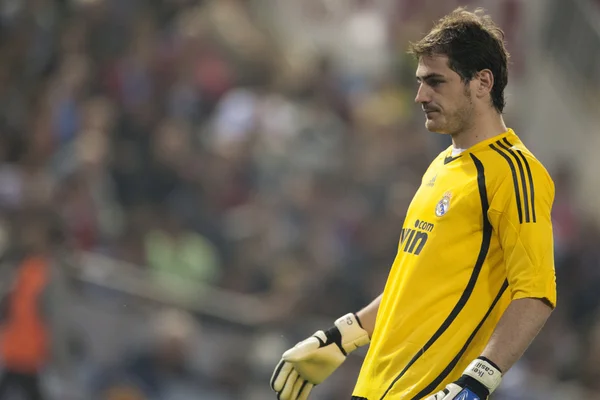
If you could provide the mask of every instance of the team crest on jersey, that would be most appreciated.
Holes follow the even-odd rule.
[[[441,217],[447,213],[449,209],[452,196],[451,192],[446,192],[443,196],[441,200],[437,203],[435,211],[436,216]]]

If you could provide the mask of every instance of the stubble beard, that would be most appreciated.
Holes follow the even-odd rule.
[[[430,128],[429,123],[434,121],[427,120],[426,126],[430,131],[443,134],[448,134],[453,136],[458,135],[470,127],[472,123],[474,111],[474,107],[468,87],[465,87],[465,97],[463,100],[462,105],[449,115],[445,114],[441,115],[445,120],[442,126],[436,127],[435,125]]]

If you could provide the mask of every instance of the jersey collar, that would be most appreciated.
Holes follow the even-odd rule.
[[[446,152],[444,158],[444,165],[448,164],[463,157],[465,154],[469,154],[488,146],[493,143],[506,137],[516,136],[512,129],[508,128],[506,132],[500,134],[480,142],[466,149],[460,154],[452,158],[452,146],[449,147]]]

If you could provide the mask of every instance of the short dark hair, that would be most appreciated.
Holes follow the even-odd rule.
[[[492,105],[499,113],[503,112],[505,105],[504,91],[508,80],[508,66],[509,54],[505,48],[504,33],[482,9],[478,8],[473,12],[467,11],[463,6],[441,18],[426,36],[419,41],[409,45],[409,53],[414,55],[418,60],[421,56],[444,55],[449,58],[449,67],[458,74],[465,83],[469,81],[481,70],[488,69],[493,73],[494,83],[491,92]]]

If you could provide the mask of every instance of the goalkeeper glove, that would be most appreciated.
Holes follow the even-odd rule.
[[[322,382],[344,362],[348,354],[356,349],[369,343],[368,333],[362,327],[356,315],[350,313],[336,320],[333,327],[326,331],[319,330],[312,336],[300,342],[284,353],[281,360],[275,369],[270,382],[272,388],[277,394],[279,400],[305,400],[314,386]]]
[[[493,363],[485,357],[479,357],[471,363],[456,382],[448,384],[445,389],[427,398],[426,400],[486,400],[491,393],[499,386],[502,376],[501,370]]]

